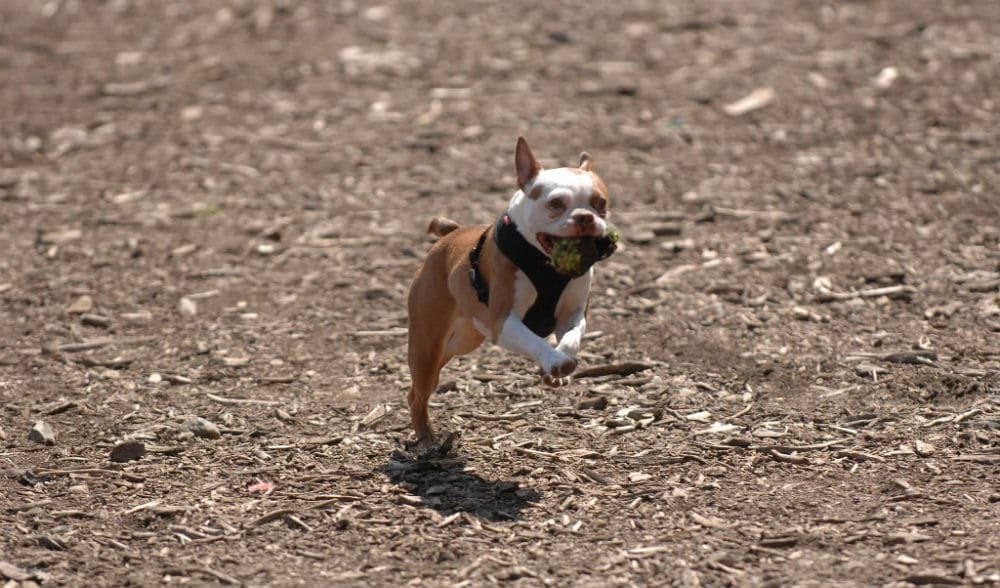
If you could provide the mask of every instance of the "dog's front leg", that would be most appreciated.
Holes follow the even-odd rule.
[[[567,319],[556,326],[556,334],[558,341],[556,350],[560,351],[571,357],[576,358],[580,349],[582,338],[586,328],[586,321],[584,309],[579,309],[568,316]]]
[[[509,314],[503,323],[496,343],[506,349],[526,356],[535,360],[541,368],[543,381],[550,386],[562,386],[569,382],[567,378],[576,368],[577,360],[563,351],[552,348],[545,339],[538,336],[524,325],[522,321],[513,314]]]

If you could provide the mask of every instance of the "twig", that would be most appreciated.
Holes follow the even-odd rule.
[[[199,571],[209,575],[217,579],[221,582],[228,585],[242,585],[241,581],[225,574],[207,567],[203,567],[195,569]]]
[[[358,337],[368,337],[391,336],[402,336],[407,334],[408,330],[404,328],[392,328],[394,329],[376,330],[361,330],[348,333],[347,334]]]
[[[836,292],[825,290],[819,292],[816,297],[817,302],[826,302],[841,301],[860,298],[869,298],[886,296],[892,298],[910,298],[917,290],[911,286],[903,285],[895,285],[886,287],[863,290],[848,292]]]
[[[486,421],[512,421],[519,420],[527,415],[524,413],[508,413],[496,415],[477,413],[459,413],[455,416],[460,416],[460,417]]]
[[[803,456],[783,453],[775,450],[770,450],[769,453],[776,461],[797,465],[806,465],[809,463],[808,459]]]
[[[846,450],[840,450],[835,454],[839,457],[844,457],[862,461],[869,461],[886,462],[885,458],[881,456],[869,453],[853,450],[844,449]]]
[[[796,446],[782,445],[758,445],[752,446],[749,448],[761,451],[779,451],[786,452],[807,451],[824,449],[836,445],[844,443],[851,442],[852,438],[842,438],[820,443]]]
[[[628,376],[654,367],[652,363],[638,362],[625,362],[591,367],[577,372],[572,376],[576,379],[581,379],[611,375]]]
[[[51,504],[52,500],[48,499],[44,499],[38,501],[30,502],[12,506],[8,508],[8,512],[13,512],[13,513],[25,511],[30,510],[34,508],[41,507]]]
[[[556,461],[567,462],[572,461],[557,454],[520,447],[513,447],[514,451],[528,455],[550,459]]]
[[[291,509],[279,509],[266,514],[245,525],[248,527],[256,527],[282,518],[286,516],[295,514],[298,511]]]
[[[215,395],[207,392],[206,397],[218,403],[229,405],[254,405],[275,406],[283,403],[279,401],[240,398],[228,398]]]
[[[723,422],[733,420],[738,418],[748,413],[753,407],[753,403],[751,402],[743,409],[732,415],[725,417],[721,419]]]
[[[35,475],[39,477],[62,476],[68,476],[78,474],[110,474],[119,475],[123,472],[116,470],[98,468],[79,468],[77,469],[64,469],[42,470],[35,472]]]

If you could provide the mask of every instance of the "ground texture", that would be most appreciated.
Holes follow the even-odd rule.
[[[1000,94],[1000,4],[992,0],[648,2],[401,2],[377,6],[348,0],[4,0],[0,5],[0,561],[0,584],[109,586],[167,584],[321,585],[840,586],[1000,583]],[[405,300],[408,283],[430,244],[422,229],[433,214],[484,224],[501,212],[513,189],[512,150],[517,135],[525,134],[545,166],[568,164],[586,148],[613,193],[613,218],[627,237],[624,249],[599,266],[579,379],[556,392],[542,387],[530,363],[488,346],[447,366],[431,412],[438,429],[462,433],[452,453],[421,459],[407,451]],[[27,437],[39,420],[52,428],[55,444],[36,443]]]

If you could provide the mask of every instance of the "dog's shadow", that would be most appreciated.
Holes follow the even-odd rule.
[[[414,501],[414,505],[431,508],[446,516],[461,512],[486,521],[498,522],[519,520],[524,509],[541,498],[541,493],[535,490],[522,488],[514,481],[487,480],[474,472],[466,470],[464,458],[456,454],[423,456],[416,456],[396,449],[378,470],[412,496],[420,497],[419,502]]]

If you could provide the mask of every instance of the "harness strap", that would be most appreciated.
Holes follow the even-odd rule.
[[[476,246],[470,253],[470,263],[471,267],[469,273],[470,281],[479,301],[483,304],[488,304],[489,298],[489,288],[483,279],[479,266],[479,262],[483,246],[490,228],[486,228],[480,237]]]
[[[501,252],[520,270],[529,278],[537,293],[535,301],[527,311],[522,321],[532,332],[541,337],[546,337],[554,331],[556,308],[564,290],[572,278],[559,273],[553,268],[548,257],[524,238],[508,215],[504,214],[497,221],[494,227],[494,240]],[[470,280],[480,302],[488,305],[489,297],[489,287],[482,278],[479,263],[482,250],[489,228],[481,236],[476,246],[470,253]]]

